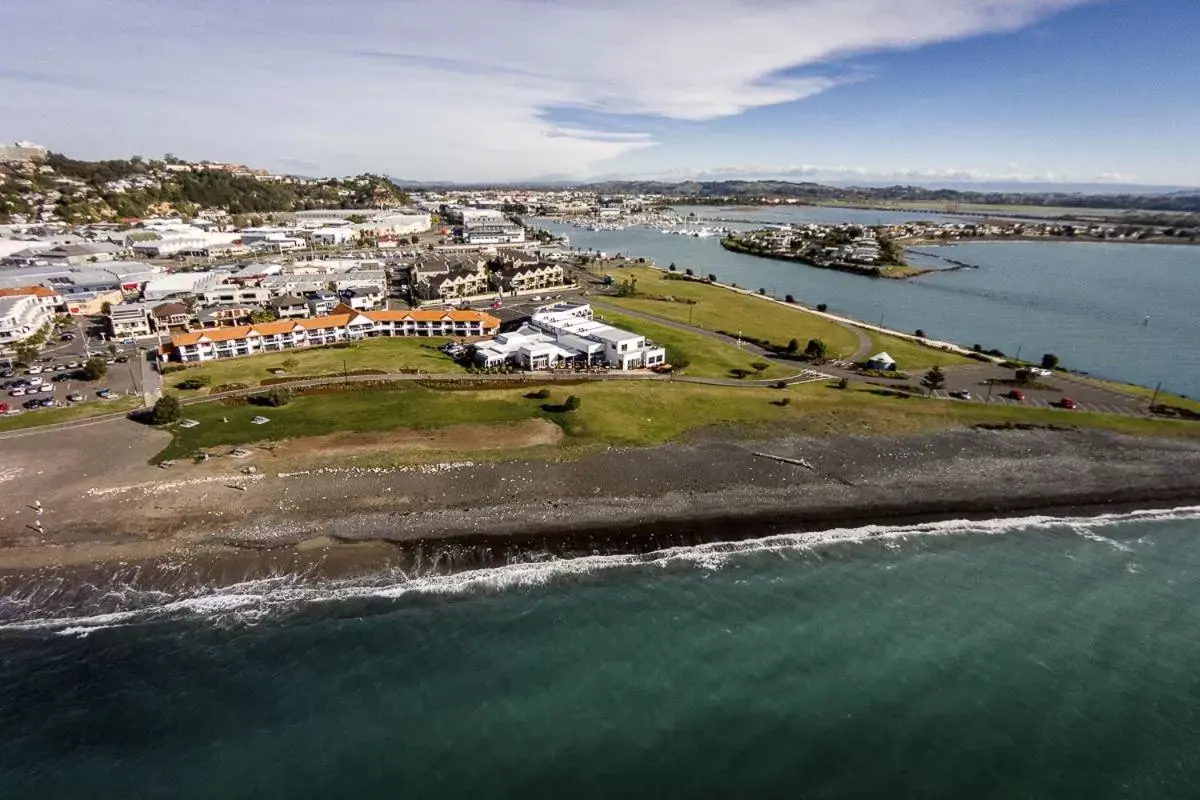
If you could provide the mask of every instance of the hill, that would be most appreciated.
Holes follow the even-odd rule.
[[[327,208],[377,208],[406,205],[407,194],[385,177],[368,174],[346,178],[317,179],[278,175],[238,165],[209,162],[190,163],[168,156],[161,160],[145,160],[136,156],[127,160],[83,161],[50,152],[43,161],[0,165],[0,221],[59,221],[79,223],[173,213],[189,218],[202,209],[220,209],[236,215]]]

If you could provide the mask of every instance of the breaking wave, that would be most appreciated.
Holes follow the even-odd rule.
[[[873,525],[767,536],[763,538],[675,547],[642,554],[621,554],[542,558],[447,574],[413,575],[397,571],[338,580],[317,578],[307,574],[290,574],[199,590],[183,596],[124,585],[107,589],[103,597],[119,609],[100,613],[80,613],[77,607],[51,617],[44,616],[47,593],[0,596],[0,634],[21,632],[84,636],[102,629],[145,623],[200,618],[226,623],[252,624],[272,617],[350,601],[389,601],[419,595],[466,595],[507,591],[581,579],[617,570],[691,569],[713,571],[760,554],[800,553],[833,546],[870,542],[892,548],[914,538],[971,535],[1004,535],[1032,529],[1073,534],[1126,551],[1131,545],[1100,533],[1113,527],[1200,519],[1200,505],[1086,517],[1031,516],[985,520],[953,520],[901,526]]]

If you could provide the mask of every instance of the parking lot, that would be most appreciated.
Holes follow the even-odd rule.
[[[1133,415],[1147,415],[1148,403],[1144,400],[1080,381],[1061,373],[1055,373],[1048,377],[1035,376],[1035,382],[1044,384],[1046,388],[997,384],[988,385],[988,380],[1008,380],[1013,378],[1013,371],[999,366],[982,364],[946,369],[946,387],[933,393],[935,397],[949,398],[951,392],[969,392],[972,400],[994,404],[1033,407],[1062,407],[1064,397],[1074,401],[1075,410],[1110,414]],[[1024,399],[1014,399],[1008,395],[1015,389]],[[913,376],[916,382],[921,379],[917,376]]]
[[[95,337],[87,338],[87,330],[81,323],[64,331],[74,338],[66,339],[60,338],[49,344],[28,368],[16,369],[10,360],[0,359],[0,403],[8,406],[8,413],[20,413],[41,410],[41,401],[53,399],[55,407],[59,407],[142,394],[146,379],[154,380],[158,376],[145,367],[142,352],[135,347],[117,345],[114,353],[110,352],[107,342]],[[107,374],[97,381],[88,381],[81,371],[89,355],[105,358],[108,367]]]

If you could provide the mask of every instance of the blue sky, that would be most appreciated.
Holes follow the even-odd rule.
[[[230,160],[301,174],[345,174],[368,170],[414,179],[513,180],[549,177],[763,177],[874,182],[1041,181],[1200,185],[1200,160],[1193,155],[1200,119],[1188,82],[1200,72],[1200,2],[1177,0],[608,0],[459,0],[450,6],[404,0],[279,0],[257,3],[216,0],[7,0],[0,27],[0,140],[30,139],[81,158],[164,154]]]

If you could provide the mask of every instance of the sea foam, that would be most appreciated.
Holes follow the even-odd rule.
[[[293,613],[318,605],[370,599],[394,600],[411,594],[464,595],[524,589],[625,569],[691,568],[712,571],[758,554],[803,552],[836,545],[875,542],[894,547],[914,537],[1010,534],[1033,529],[1073,534],[1128,551],[1132,545],[1103,536],[1099,531],[1121,525],[1159,523],[1200,519],[1200,505],[1085,517],[1032,516],[981,520],[962,519],[897,526],[875,525],[775,535],[754,539],[674,547],[646,553],[543,558],[453,573],[414,576],[399,571],[340,580],[317,579],[305,574],[289,574],[198,591],[188,596],[173,597],[159,590],[146,590],[129,587],[109,589],[107,597],[128,595],[132,608],[103,613],[36,618],[27,598],[0,597],[0,605],[29,612],[0,624],[0,632],[38,632],[83,636],[106,628],[191,618],[204,618],[223,623],[254,623],[275,615]],[[1144,537],[1131,541],[1135,544],[1147,541]]]

